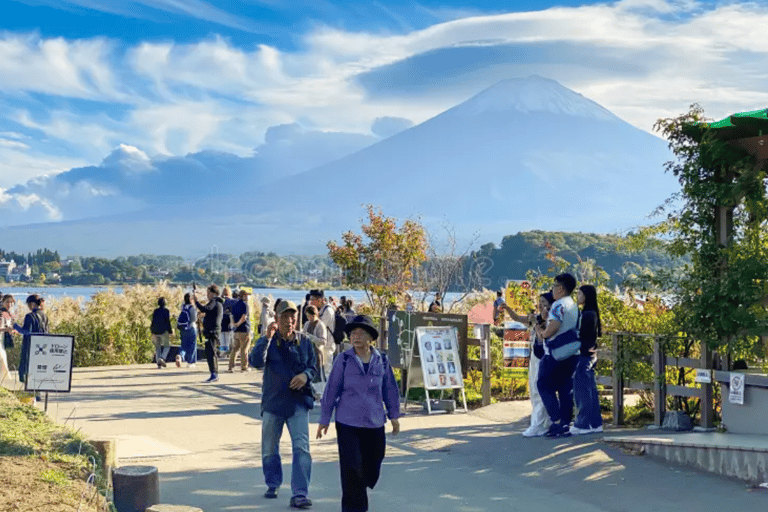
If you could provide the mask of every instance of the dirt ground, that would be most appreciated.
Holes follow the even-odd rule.
[[[1,456],[0,461],[0,511],[8,512],[96,512],[103,509],[103,502],[92,487],[83,480],[71,479],[71,469],[66,464],[54,463],[37,458],[22,456]],[[97,503],[102,503],[102,509],[98,508]]]

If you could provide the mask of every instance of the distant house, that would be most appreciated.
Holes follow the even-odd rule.
[[[9,261],[0,260],[0,277],[6,280],[9,280],[9,276],[16,267],[16,263],[13,260]]]
[[[23,280],[25,280],[31,276],[31,272],[32,268],[28,264],[24,264],[19,266],[14,266],[7,276],[7,281],[12,282]]]

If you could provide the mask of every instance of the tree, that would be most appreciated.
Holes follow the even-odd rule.
[[[669,140],[669,147],[678,159],[667,163],[666,170],[678,178],[681,189],[666,206],[667,218],[652,228],[654,234],[666,234],[672,239],[668,249],[677,257],[690,256],[691,262],[678,284],[678,294],[681,306],[679,322],[685,332],[707,342],[710,348],[737,352],[751,350],[756,344],[757,336],[767,331],[768,321],[765,306],[768,293],[768,230],[768,201],[765,186],[767,176],[765,161],[758,163],[753,156],[730,141],[724,140],[717,131],[709,126],[699,105],[692,105],[689,112],[678,117],[658,120],[654,127]]]
[[[360,235],[349,231],[343,234],[341,244],[331,240],[327,243],[330,259],[342,269],[344,284],[355,287],[360,287],[365,291],[369,301],[377,312],[383,314],[388,304],[397,301],[400,297],[414,286],[414,277],[417,266],[426,260],[427,238],[425,229],[418,221],[409,219],[402,222],[399,228],[395,219],[384,216],[381,210],[367,205],[368,223],[363,222]]]

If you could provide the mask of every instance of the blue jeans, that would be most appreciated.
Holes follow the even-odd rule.
[[[197,330],[194,328],[181,331],[181,339],[179,355],[180,355],[182,360],[187,363],[192,364],[196,363],[197,359]]]
[[[561,425],[569,425],[573,417],[573,377],[578,358],[576,355],[561,361],[556,360],[550,355],[546,355],[541,360],[537,385],[540,395],[552,423],[560,421]]]
[[[262,465],[265,478],[265,482],[268,487],[277,488],[282,484],[283,478],[281,460],[279,453],[279,444],[283,429],[283,424],[287,426],[291,438],[293,457],[291,482],[292,496],[307,496],[311,473],[311,465],[312,461],[309,448],[308,408],[297,404],[295,413],[290,418],[285,418],[266,411],[262,412]]]
[[[597,360],[596,356],[579,356],[579,358],[574,376],[574,391],[576,406],[578,411],[574,426],[584,429],[602,426],[602,419],[598,394],[596,386],[594,370]]]

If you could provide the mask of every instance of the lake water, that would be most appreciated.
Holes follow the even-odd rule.
[[[48,299],[68,297],[75,298],[81,298],[87,301],[96,293],[112,290],[116,293],[122,293],[122,287],[39,287],[23,285],[12,287],[6,285],[1,288],[3,293],[10,293],[16,298],[17,304],[22,304],[28,295],[35,293],[39,294]],[[253,293],[255,303],[263,296],[269,296],[273,300],[277,298],[293,301],[298,304],[303,303],[307,291],[273,288],[254,288]],[[337,299],[343,295],[353,300],[355,304],[367,302],[367,298],[365,292],[361,290],[325,290],[326,296],[332,296]],[[445,293],[445,306],[449,305],[461,295],[457,293]],[[429,295],[426,301],[431,301],[433,296]],[[205,289],[199,288],[197,292],[201,293]]]

